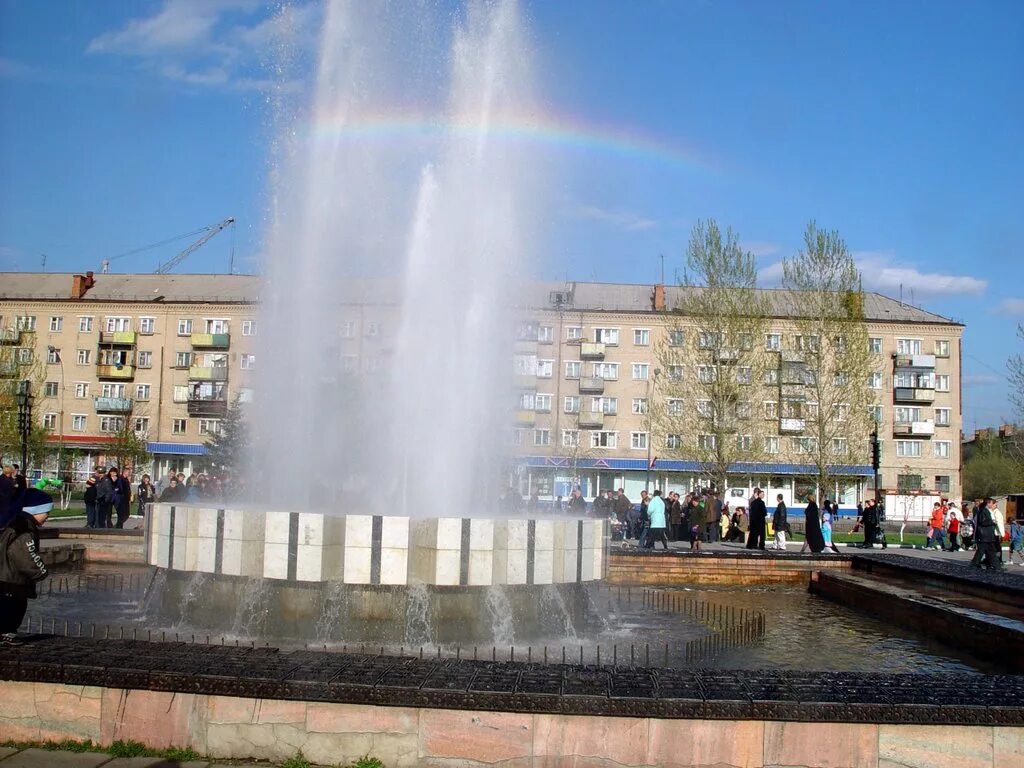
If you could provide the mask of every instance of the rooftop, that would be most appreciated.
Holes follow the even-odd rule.
[[[78,302],[258,303],[263,287],[263,277],[256,275],[201,274],[130,274],[103,273],[94,275],[95,283]],[[564,300],[562,307],[568,311],[651,312],[653,304],[654,285],[586,282],[533,282],[526,286],[522,295],[522,302],[533,308],[551,308],[559,293]],[[67,273],[0,272],[0,300],[72,301],[73,274]],[[959,324],[952,320],[877,293],[865,293],[865,313],[868,320],[882,322],[943,324]],[[800,313],[799,294],[783,289],[763,289],[776,317],[792,317]],[[374,303],[370,298],[389,294],[380,290],[380,281],[367,281],[362,285],[347,284],[343,301]],[[687,292],[700,289],[666,285],[665,307],[685,306]]]

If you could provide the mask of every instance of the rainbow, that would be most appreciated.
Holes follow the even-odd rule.
[[[669,165],[692,172],[716,174],[722,170],[705,152],[643,133],[632,127],[604,125],[585,122],[574,117],[531,114],[527,116],[503,116],[490,125],[491,134],[505,141],[534,143],[588,153],[601,153],[661,165]],[[405,114],[391,112],[359,115],[353,119],[321,120],[312,125],[311,134],[315,141],[341,140],[354,142],[432,139],[450,132],[473,134],[478,130],[474,122],[420,112]]]

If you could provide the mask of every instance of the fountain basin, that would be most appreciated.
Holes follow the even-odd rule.
[[[358,514],[338,515],[291,511],[265,511],[157,503],[146,518],[147,563],[167,570],[300,582],[335,582],[360,585],[401,586],[413,584],[432,586],[481,586],[572,584],[601,580],[607,571],[609,531],[606,521],[593,519],[417,518]]]

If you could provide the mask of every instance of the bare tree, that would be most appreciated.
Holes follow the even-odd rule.
[[[868,382],[876,368],[869,346],[861,278],[852,256],[838,232],[820,230],[812,220],[805,231],[804,248],[796,256],[784,260],[784,286],[793,292],[795,334],[784,341],[780,373],[780,431],[791,434],[790,450],[796,460],[813,464],[819,494],[827,495],[845,466],[867,463],[871,430],[876,426],[872,414],[875,398]]]
[[[689,242],[680,302],[673,310],[666,337],[659,343],[657,355],[664,372],[656,403],[651,403],[651,419],[663,441],[664,453],[697,462],[701,473],[711,478],[720,492],[726,488],[728,471],[739,462],[755,461],[763,454],[765,422],[759,408],[765,370],[771,362],[763,344],[768,323],[768,307],[765,295],[756,288],[757,272],[755,256],[740,247],[737,234],[730,228],[723,233],[714,220],[696,223]]]
[[[34,325],[29,325],[26,318],[17,318],[14,325],[0,329],[0,463],[21,461],[21,435],[18,426],[18,413],[17,394],[20,381],[29,381],[33,397],[33,421],[27,442],[29,466],[41,467],[50,451],[47,439],[50,432],[42,426],[43,382],[45,378],[45,365],[35,354],[36,335]],[[23,471],[28,471],[28,467],[23,467]]]

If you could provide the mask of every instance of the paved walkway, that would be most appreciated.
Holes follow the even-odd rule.
[[[98,752],[74,752],[38,749],[34,748],[21,750],[0,747],[0,768],[100,768],[187,768],[273,768],[272,764],[264,762],[256,763],[199,760],[193,761],[179,761],[156,757],[144,757],[116,758],[109,754]]]

